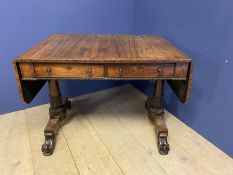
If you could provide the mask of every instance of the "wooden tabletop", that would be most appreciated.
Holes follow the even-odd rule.
[[[169,42],[162,38],[158,36],[132,35],[95,35],[73,34],[54,34],[49,37],[20,56],[16,58],[15,62],[63,62],[92,63],[137,63],[170,62],[191,62],[191,58],[190,58],[169,43]]]

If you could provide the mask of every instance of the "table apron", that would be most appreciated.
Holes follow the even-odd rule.
[[[80,63],[82,64],[72,63],[19,63],[19,68],[22,81],[23,80],[29,80],[52,79],[84,79],[115,80],[129,80],[133,79],[137,80],[156,80],[160,79],[169,80],[185,80],[187,77],[187,72],[189,67],[189,63],[164,63],[142,64],[88,64]]]

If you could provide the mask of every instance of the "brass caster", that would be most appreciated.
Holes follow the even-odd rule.
[[[42,149],[41,149],[43,153],[44,156],[49,156],[53,154],[54,149],[55,145],[55,141],[54,137],[45,137],[45,141],[43,145],[42,144]]]
[[[158,141],[158,145],[159,153],[162,155],[167,155],[170,149],[170,147],[167,140],[167,137],[163,137],[159,136]]]

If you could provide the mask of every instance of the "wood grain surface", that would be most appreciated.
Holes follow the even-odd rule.
[[[21,101],[26,103],[30,103],[48,79],[75,79],[122,80],[156,80],[161,79],[168,80],[173,90],[182,102],[186,102],[190,92],[192,72],[192,59],[187,56],[167,41],[159,36],[145,35],[121,35],[87,34],[54,34],[16,58],[13,63]]]
[[[49,37],[20,56],[14,61],[19,62],[76,62],[83,63],[87,62],[96,63],[141,63],[158,62],[191,62],[191,59],[183,53],[177,49],[164,39],[158,36],[134,35],[102,35],[68,34],[54,34]]]

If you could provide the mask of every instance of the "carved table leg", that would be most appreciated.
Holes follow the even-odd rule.
[[[48,82],[49,86],[49,90],[50,104],[49,112],[50,118],[44,130],[45,141],[43,145],[42,144],[42,149],[43,155],[48,156],[52,154],[53,154],[54,149],[55,145],[55,138],[58,130],[60,126],[60,122],[65,119],[66,115],[66,109],[71,107],[71,105],[70,101],[67,100],[69,99],[62,100],[60,90],[59,85],[57,80],[49,80]]]
[[[152,97],[148,97],[147,101],[145,103],[146,107],[148,110],[148,116],[151,121],[154,122],[157,137],[157,141],[159,152],[160,154],[164,155],[168,154],[168,152],[170,148],[167,140],[168,134],[168,130],[165,123],[164,118],[163,96],[163,94],[164,80],[157,80],[157,81],[154,86],[154,91]]]

